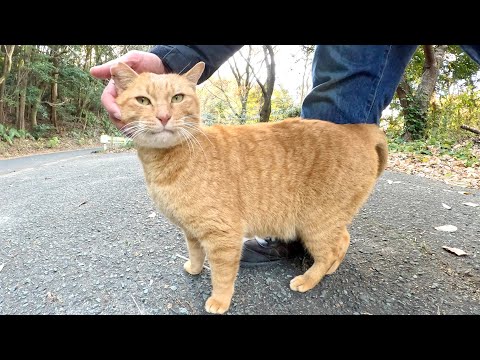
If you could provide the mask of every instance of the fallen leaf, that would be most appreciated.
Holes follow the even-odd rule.
[[[0,273],[2,271],[5,265],[5,263],[2,263],[0,266]]]
[[[59,300],[57,296],[53,293],[51,292],[47,292],[47,296],[46,294],[47,300],[48,300],[52,302],[55,302]]]
[[[452,232],[457,231],[457,227],[453,225],[442,225],[444,226],[435,227],[436,230],[448,232]]]
[[[444,248],[445,250],[455,254],[458,256],[461,256],[468,255],[465,251],[461,250],[461,249],[449,247],[447,246],[442,246],[443,250]]]
[[[480,204],[469,202],[465,202],[461,204],[472,207],[476,207],[480,206]]]
[[[153,218],[157,215],[155,214],[157,213],[153,212],[149,215],[148,216],[149,218]]]
[[[442,206],[446,209],[450,210],[452,207],[444,203],[442,203]]]

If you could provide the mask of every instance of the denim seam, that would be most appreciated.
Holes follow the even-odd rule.
[[[365,120],[365,122],[368,122],[368,120],[375,102],[379,86],[380,83],[384,75],[385,68],[386,68],[389,56],[391,51],[392,45],[389,45],[387,53],[385,59],[383,68],[380,76],[378,80],[376,85],[375,90],[370,106],[370,108],[367,113]],[[375,124],[378,120],[379,119],[375,119]]]

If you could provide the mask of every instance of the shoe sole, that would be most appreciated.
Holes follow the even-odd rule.
[[[276,260],[272,260],[264,262],[244,262],[240,261],[240,267],[244,268],[259,267],[271,265],[276,264],[283,261],[285,259],[280,259]]]

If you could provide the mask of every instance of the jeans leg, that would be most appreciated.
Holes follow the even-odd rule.
[[[480,45],[460,45],[460,46],[464,52],[465,51],[473,60],[479,64],[480,64]]]
[[[301,114],[302,118],[318,119],[330,121],[341,124],[352,123],[378,123],[382,112],[391,101],[407,65],[418,45],[316,45],[313,61],[313,88],[303,101]]]

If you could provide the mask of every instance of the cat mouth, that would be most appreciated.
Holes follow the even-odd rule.
[[[149,132],[153,135],[164,133],[169,133],[173,135],[175,133],[171,130],[166,129],[163,129],[159,130],[150,130]]]

